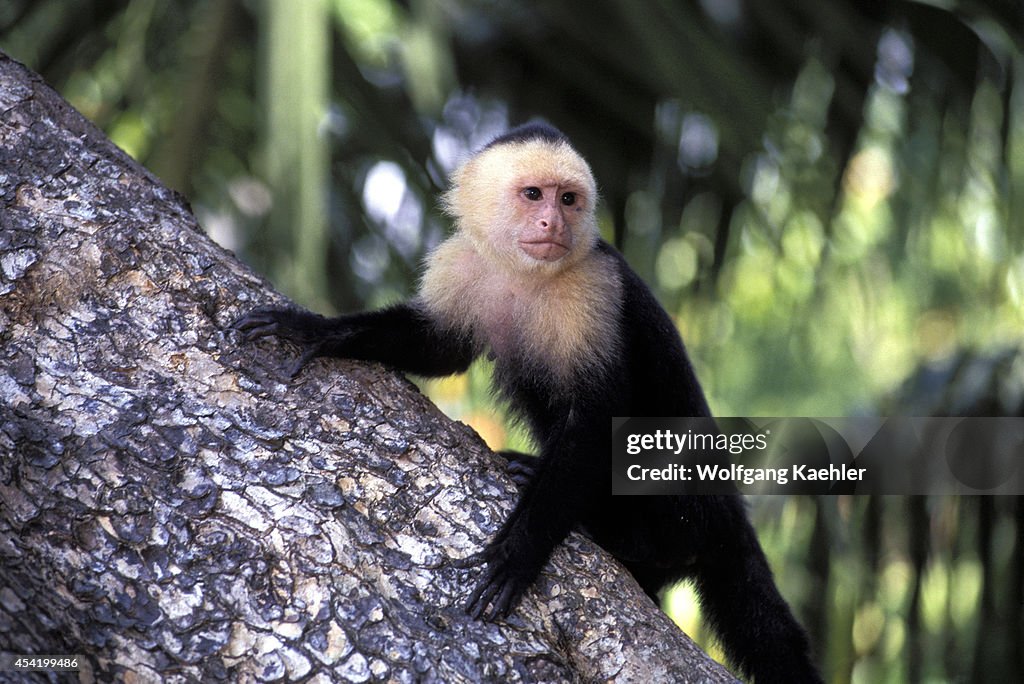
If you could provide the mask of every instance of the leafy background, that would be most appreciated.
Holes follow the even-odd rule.
[[[680,327],[715,412],[721,415],[1022,415],[1024,396],[1024,6],[1019,0],[564,0],[439,0],[8,0],[0,5],[0,48],[39,72],[123,148],[188,197],[207,231],[304,305],[328,313],[377,306],[413,293],[422,255],[446,235],[436,200],[457,160],[508,126],[540,115],[564,130],[591,162],[602,191],[601,227],[658,294]],[[756,500],[753,513],[783,591],[808,625],[829,681],[1024,681],[1024,503],[1017,497],[836,497]],[[507,426],[487,392],[488,368],[484,364],[462,377],[424,384],[445,411],[474,425],[493,446],[522,446],[523,436]],[[688,631],[708,643],[691,596],[683,589],[666,596],[666,608]]]

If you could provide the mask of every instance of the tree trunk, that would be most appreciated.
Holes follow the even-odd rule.
[[[271,340],[242,346],[227,327],[244,309],[285,300],[201,232],[185,201],[128,157],[21,64],[0,56],[0,654],[80,654],[83,681],[221,681],[728,681],[730,675],[696,648],[642,593],[627,573],[599,548],[577,534],[561,547],[512,618],[494,625],[469,619],[460,608],[480,571],[453,568],[450,561],[478,551],[512,507],[517,492],[474,432],[446,418],[403,377],[377,365],[317,360],[292,382],[282,372],[296,351]]]

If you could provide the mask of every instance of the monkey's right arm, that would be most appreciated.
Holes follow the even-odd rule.
[[[324,356],[381,362],[403,371],[425,376],[443,376],[466,371],[476,354],[470,338],[439,327],[426,313],[413,303],[405,303],[379,310],[329,318],[308,312],[284,308],[262,308],[251,311],[236,321],[232,327],[241,332],[246,342],[268,336],[275,336],[289,340],[302,348],[303,352],[290,369],[290,375],[294,378],[312,358]]]

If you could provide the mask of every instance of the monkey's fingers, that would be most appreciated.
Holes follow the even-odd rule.
[[[451,560],[451,565],[458,569],[470,569],[489,562],[490,556],[488,548],[460,559]]]
[[[488,621],[507,618],[518,603],[524,587],[520,578],[506,571],[504,567],[491,566],[467,601],[465,609],[468,614],[475,619],[482,619]]]
[[[497,596],[502,587],[500,582],[495,581],[497,570],[491,565],[468,599],[464,607],[465,612],[474,619],[492,620],[496,615],[493,609],[488,612],[488,608],[492,603],[493,599]]]
[[[256,309],[238,318],[231,324],[231,328],[242,333],[243,339],[247,342],[278,333],[280,327],[280,318],[277,314],[279,310],[271,309]]]
[[[518,600],[521,590],[516,581],[510,577],[504,580],[500,594],[492,603],[492,613],[495,617],[506,618],[510,615]]]
[[[289,369],[289,377],[294,379],[310,361],[320,355],[324,344],[314,344],[308,346],[297,360],[292,365]]]

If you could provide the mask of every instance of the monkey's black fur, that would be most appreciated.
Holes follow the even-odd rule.
[[[698,589],[704,613],[719,636],[732,663],[757,682],[821,682],[809,658],[807,638],[776,589],[772,575],[738,495],[610,496],[612,416],[710,416],[709,408],[675,326],[644,283],[613,248],[600,240],[594,247],[620,275],[622,296],[617,321],[619,349],[610,364],[583,364],[561,378],[523,355],[511,354],[495,358],[495,385],[513,409],[527,421],[541,453],[536,461],[510,453],[510,469],[523,488],[515,509],[486,549],[471,562],[487,564],[483,577],[468,601],[467,611],[475,617],[493,618],[509,614],[556,547],[576,527],[623,562],[651,598],[680,579],[691,578]],[[418,375],[441,376],[464,371],[482,350],[472,339],[442,329],[416,300],[385,309],[331,319],[283,308],[251,311],[234,325],[250,340],[272,334],[289,339],[307,349],[293,373],[315,355],[379,361]],[[543,125],[505,135],[493,144],[514,143],[530,136],[551,137]]]
[[[535,121],[514,128],[490,141],[484,148],[485,149],[501,145],[527,142],[533,140],[543,140],[555,143],[561,142],[571,145],[571,142],[565,134],[558,129],[542,121]]]

